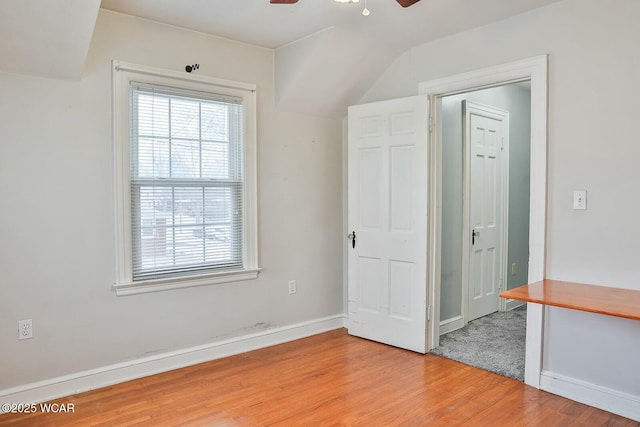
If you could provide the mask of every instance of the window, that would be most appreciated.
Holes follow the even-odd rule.
[[[257,257],[255,183],[255,88],[250,85],[174,73],[114,61],[114,112],[117,192],[116,196],[118,239],[118,281],[114,287],[119,295],[255,278],[258,272]]]

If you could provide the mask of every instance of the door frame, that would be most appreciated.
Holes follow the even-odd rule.
[[[498,108],[467,100],[463,100],[463,184],[462,241],[462,288],[461,309],[463,325],[467,325],[469,321],[469,308],[470,256],[471,246],[469,242],[469,238],[471,231],[470,219],[471,211],[471,155],[471,149],[469,141],[469,122],[468,106],[502,118],[505,130],[502,154],[501,171],[501,192],[499,196],[501,200],[500,221],[500,266],[499,270],[500,276],[500,283],[499,292],[506,290],[508,255],[508,228],[509,184],[509,112]],[[501,298],[496,295],[498,299],[498,311],[505,311],[506,306]]]
[[[429,136],[429,189],[428,264],[429,268],[427,285],[429,300],[427,327],[429,339],[428,351],[439,345],[440,318],[440,279],[441,261],[440,257],[442,213],[442,97],[450,95],[523,81],[531,81],[531,131],[529,253],[528,283],[534,283],[545,278],[545,256],[547,177],[547,107],[548,59],[547,54],[531,58],[424,82],[419,84],[419,94],[428,95],[431,105],[430,128],[432,132]],[[525,383],[540,389],[540,375],[542,367],[542,347],[544,314],[543,305],[528,303],[525,366]]]

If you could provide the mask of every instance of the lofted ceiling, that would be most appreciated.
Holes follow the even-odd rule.
[[[352,14],[344,13],[349,8],[330,0],[301,0],[295,5],[270,4],[268,0],[112,0],[101,0],[103,8],[156,21],[259,46],[275,49],[326,28],[346,22]]]
[[[390,43],[398,42],[398,38],[408,41],[422,40],[421,34],[433,34],[425,25],[425,20],[442,23],[446,33],[456,32],[472,25],[483,24],[510,16],[556,1],[548,0],[423,0],[408,8],[403,8],[394,0],[367,0],[367,6],[371,13],[367,18],[360,13],[365,6],[365,0],[357,4],[342,4],[332,0],[300,0],[294,4],[271,4],[266,0],[101,0],[103,8],[156,21],[273,49],[277,49],[320,31],[334,27],[349,29],[349,35],[356,38],[368,37],[368,33],[378,32]]]
[[[332,0],[300,0],[295,4],[270,4],[268,0],[101,0],[3,0],[0,5],[0,70],[67,79],[80,79],[99,7],[275,50],[276,102],[281,109],[335,117],[343,117],[347,105],[356,102],[391,62],[410,47],[432,40],[510,17],[559,0],[423,0],[408,8],[401,8],[395,0],[366,0],[370,15],[366,17],[361,14],[365,0],[357,4],[339,4]]]
[[[77,80],[81,77],[100,5],[100,0],[54,0],[50,1],[34,0],[1,0],[0,5],[0,71],[42,76],[63,79]]]

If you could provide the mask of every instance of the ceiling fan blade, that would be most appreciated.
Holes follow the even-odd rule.
[[[292,4],[297,3],[298,0],[270,0],[270,3],[273,4]]]
[[[397,1],[401,6],[405,8],[410,6],[416,3],[421,0],[397,0]]]

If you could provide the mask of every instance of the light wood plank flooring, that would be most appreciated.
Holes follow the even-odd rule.
[[[432,355],[423,355],[348,336],[344,328],[300,340],[72,396],[54,402],[75,404],[75,414],[0,415],[0,426],[120,426],[137,425],[160,426],[188,425],[201,426],[315,426],[319,425],[406,426],[600,426],[640,426],[636,422],[529,387],[518,381]]]

